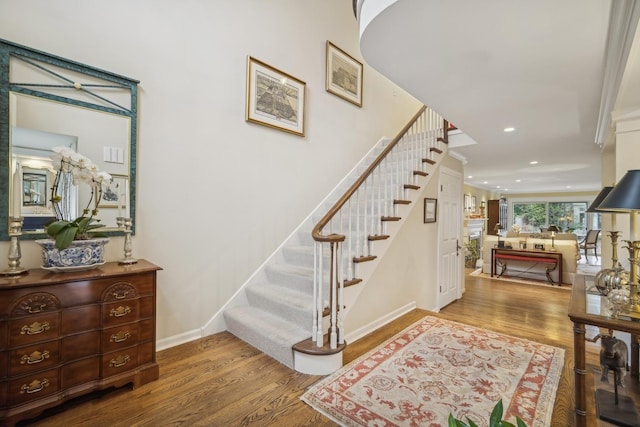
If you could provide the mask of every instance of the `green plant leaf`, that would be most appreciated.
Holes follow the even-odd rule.
[[[495,406],[490,416],[490,424],[489,422],[490,427],[499,427],[502,419],[503,413],[503,407],[502,400],[500,400]]]
[[[504,421],[504,420],[500,422],[500,427],[516,427],[515,425],[507,421]]]
[[[517,426],[520,427],[527,427],[523,420],[518,417],[516,417]]]
[[[469,427],[478,427],[478,425],[473,421],[467,417],[467,421],[469,422]]]
[[[59,233],[65,228],[71,225],[68,221],[58,220],[60,221],[54,221],[47,225],[46,229],[47,233],[51,236],[55,236]]]
[[[454,418],[452,414],[450,414],[448,420],[448,427],[470,427],[462,421]]]
[[[75,238],[78,228],[69,224],[67,228],[62,229],[55,237],[56,243],[56,248],[61,249],[68,247]]]

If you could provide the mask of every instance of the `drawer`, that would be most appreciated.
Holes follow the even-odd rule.
[[[3,407],[7,406],[7,393],[8,381],[0,381],[0,406]]]
[[[145,298],[140,298],[139,303],[140,307],[140,311],[139,315],[140,319],[154,317],[155,299],[154,297],[143,297]]]
[[[58,312],[29,316],[10,321],[9,326],[9,337],[10,347],[26,345],[34,343],[58,338],[59,334],[59,320],[60,316]]]
[[[0,348],[6,348],[8,345],[8,322],[6,321],[0,321]]]
[[[150,273],[148,274],[140,274],[133,276],[126,277],[112,283],[105,291],[102,296],[102,301],[107,302],[136,298],[140,296],[153,295],[154,279],[155,275]]]
[[[103,313],[102,317],[103,327],[109,327],[137,321],[138,319],[138,301],[137,299],[131,300],[116,302],[103,305]]]
[[[98,330],[82,334],[65,337],[61,340],[61,360],[66,363],[67,362],[90,356],[96,355],[100,353],[100,332]]]
[[[25,375],[56,366],[60,361],[60,341],[54,340],[12,350],[10,354],[9,372],[11,376]]]
[[[138,365],[138,349],[137,345],[129,348],[103,355],[102,360],[102,378],[106,378],[136,368]]]
[[[139,337],[139,341],[141,342],[149,340],[156,341],[154,340],[155,334],[155,326],[154,319],[147,319],[139,321],[139,331],[140,329]]]
[[[143,343],[139,345],[138,352],[138,362],[140,366],[147,363],[154,363],[156,360],[155,346],[153,342],[146,342],[148,343]]]
[[[101,314],[101,306],[96,304],[94,305],[90,305],[75,307],[67,309],[62,312],[62,318],[61,335],[67,335],[85,331],[95,330],[100,328]]]
[[[8,367],[9,351],[3,351],[1,352],[0,353],[0,379],[5,378],[7,375]]]
[[[15,379],[9,382],[7,399],[9,405],[21,404],[47,396],[57,392],[59,386],[58,369],[56,368]]]
[[[61,390],[65,390],[73,386],[98,380],[100,377],[100,358],[97,354],[96,356],[76,361],[62,367],[60,377]]]
[[[138,344],[139,340],[139,323],[132,323],[109,328],[104,330],[102,334],[102,351],[106,353]]]

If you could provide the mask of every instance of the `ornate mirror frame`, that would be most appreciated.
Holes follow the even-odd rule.
[[[9,240],[8,225],[11,193],[10,188],[12,164],[12,119],[12,96],[24,96],[81,108],[85,111],[90,111],[106,113],[127,118],[129,122],[127,162],[128,160],[128,194],[126,195],[129,214],[135,226],[137,114],[137,88],[139,81],[90,66],[66,59],[0,39],[0,240]],[[44,233],[32,232],[23,234],[21,238],[32,239],[45,237]],[[27,71],[18,78],[20,81],[12,81],[16,67]],[[120,235],[124,233],[116,228],[104,228],[108,235]],[[126,162],[122,167],[126,169]]]

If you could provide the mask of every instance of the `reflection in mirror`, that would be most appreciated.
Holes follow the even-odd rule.
[[[51,202],[51,185],[55,173],[51,162],[52,148],[58,146],[67,146],[91,159],[98,168],[118,177],[126,177],[130,168],[128,156],[130,118],[104,112],[96,111],[35,97],[11,93],[10,114],[12,118],[11,139],[11,153],[13,164],[13,180],[18,163],[22,170],[22,184],[23,192],[20,212],[24,220],[23,233],[44,232],[44,224],[55,216]],[[126,205],[126,201],[121,199],[125,186],[120,184],[117,179],[114,183],[106,184],[107,189],[117,188],[122,190],[103,202],[98,217],[107,229],[116,229],[117,208]],[[73,218],[80,216],[82,207],[86,206],[91,196],[91,189],[87,186],[76,186],[72,200]],[[46,189],[38,194],[30,192],[36,178],[40,185]],[[25,171],[29,171],[29,187],[25,181]]]
[[[126,215],[132,218],[135,232],[136,148],[137,120],[137,89],[138,81],[0,39],[0,239],[8,240],[8,216],[20,216],[24,218],[23,238],[44,238],[43,226],[54,214],[51,200],[52,185],[56,175],[51,163],[52,147],[66,146],[92,160],[99,169],[113,175],[114,181],[103,186],[103,194],[108,194],[100,205],[99,219],[106,227],[107,234],[123,234],[117,229],[116,216]],[[90,196],[90,189],[79,186],[73,189],[73,210],[86,206]]]

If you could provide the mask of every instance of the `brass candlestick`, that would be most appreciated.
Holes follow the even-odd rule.
[[[139,261],[132,257],[132,244],[131,237],[132,219],[123,217],[117,217],[117,222],[118,228],[124,228],[125,241],[124,242],[124,258],[120,259],[117,263],[127,265],[136,263]]]
[[[618,243],[619,231],[611,231],[608,233],[611,239],[612,249],[612,267],[613,269],[617,268],[618,264],[618,260],[617,247]]]
[[[1,272],[0,274],[6,276],[13,276],[27,273],[28,271],[20,266],[21,252],[19,238],[22,234],[21,230],[23,223],[23,217],[9,217],[9,226],[10,246],[8,256],[8,263],[9,267]]]
[[[623,308],[622,312],[629,317],[640,318],[640,305],[638,302],[638,276],[637,272],[638,262],[638,256],[640,249],[640,241],[632,241],[626,240],[627,246],[625,247],[629,250],[630,256],[629,260],[630,264],[629,291],[629,302]]]

